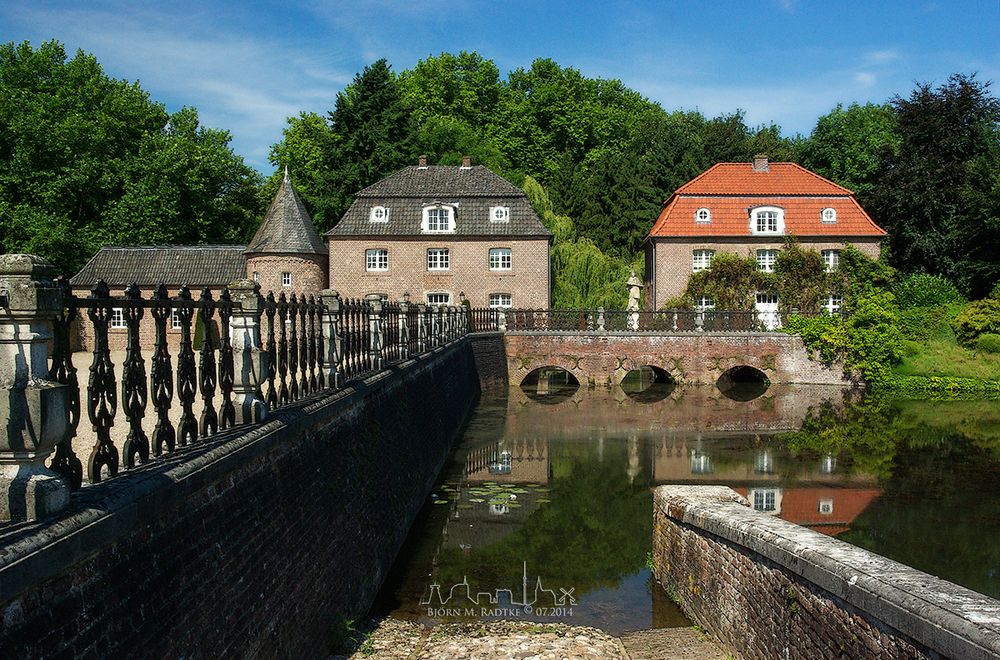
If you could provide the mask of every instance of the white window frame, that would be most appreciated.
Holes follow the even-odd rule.
[[[751,503],[754,510],[763,512],[774,515],[780,514],[781,508],[781,489],[777,488],[753,488],[749,489],[747,498]]]
[[[836,209],[831,207],[827,207],[822,209],[820,214],[822,223],[832,224],[837,222],[837,214]]]
[[[252,278],[255,283],[259,283],[260,281],[260,273],[257,271],[253,271],[252,276]]]
[[[488,250],[488,266],[490,271],[508,271],[512,270],[512,248],[506,247],[495,247]]]
[[[758,271],[771,273],[775,272],[775,266],[778,254],[778,249],[756,249],[757,269]]]
[[[124,309],[120,307],[112,307],[109,319],[109,327],[112,329],[124,329],[128,327],[125,321]]]
[[[705,207],[703,207],[696,210],[695,215],[695,222],[698,224],[711,224],[711,210]]]
[[[448,205],[439,205],[434,205],[423,207],[421,230],[424,233],[438,234],[445,233],[454,233],[456,225],[455,220],[455,207]],[[440,213],[444,213],[444,224],[442,227]],[[432,229],[431,220],[432,216],[434,219],[434,224]]]
[[[825,272],[829,273],[834,272],[839,268],[840,253],[840,249],[829,249],[820,251],[824,264]]]
[[[489,209],[489,221],[496,223],[507,223],[510,219],[510,207],[504,206],[491,206]]]
[[[384,248],[373,248],[365,250],[365,266],[366,272],[387,272],[389,268],[389,264],[388,249]]]
[[[831,315],[839,314],[843,303],[843,300],[841,295],[830,293],[824,301],[823,308],[827,314]]]
[[[438,272],[450,270],[450,248],[427,248],[427,271]]]
[[[762,206],[751,209],[749,230],[752,235],[783,235],[785,227],[784,222],[784,211],[781,207],[769,206]],[[761,228],[761,222],[766,223]]]
[[[283,287],[292,287],[292,273],[288,271],[281,272],[281,281]]]
[[[833,499],[829,498],[825,498],[818,501],[818,513],[822,515],[832,515],[834,510],[834,503]]]
[[[384,223],[388,222],[390,213],[389,208],[379,205],[371,207],[369,220],[373,223]]]
[[[512,302],[512,294],[508,293],[491,293],[488,297],[488,307],[491,309],[510,309],[513,307]]]
[[[694,302],[695,310],[698,312],[707,312],[714,311],[716,307],[716,303],[714,299],[706,295],[700,295]]]
[[[690,454],[691,474],[709,474],[713,472],[711,457],[708,453],[692,449]]]
[[[181,320],[178,313],[179,310],[176,308],[171,309],[170,324],[170,329],[181,329],[182,325]]]
[[[694,273],[709,269],[715,254],[715,250],[707,249],[697,249],[692,251],[692,272]]]
[[[451,293],[447,291],[429,291],[425,293],[425,299],[428,305],[436,306],[447,305],[451,304]],[[445,300],[436,302],[432,301],[432,297],[439,297],[443,296]]]

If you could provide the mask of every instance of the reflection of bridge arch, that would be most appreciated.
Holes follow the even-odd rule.
[[[759,369],[748,365],[737,365],[725,371],[719,378],[716,384],[722,394],[728,398],[738,401],[750,401],[763,395],[771,385],[766,373]]]
[[[665,399],[670,396],[677,387],[677,382],[673,375],[661,367],[650,365],[645,365],[640,368],[627,372],[623,377],[619,385],[628,397],[640,403],[654,403]]]
[[[556,404],[570,399],[576,393],[580,386],[580,381],[570,371],[558,366],[546,365],[536,368],[524,375],[520,383],[520,389],[531,399],[547,404]]]

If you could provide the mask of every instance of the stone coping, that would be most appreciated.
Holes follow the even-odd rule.
[[[499,334],[531,336],[571,336],[575,337],[586,336],[604,337],[608,336],[619,337],[725,337],[790,337],[799,338],[800,335],[782,332],[758,331],[673,331],[648,330],[644,331],[622,330],[527,330],[519,329],[517,330],[508,330]]]
[[[331,392],[320,392],[276,410],[263,423],[230,429],[172,453],[95,485],[87,485],[72,495],[69,507],[44,520],[0,525],[0,603],[9,602],[25,590],[59,574],[65,567],[86,559],[98,548],[111,543],[183,498],[226,477],[241,465],[265,455],[297,433],[304,432],[317,418],[332,419],[384,380],[403,377],[406,373],[418,370],[445,352],[457,350],[467,342],[463,338],[388,367],[361,380],[349,381],[344,388]]]
[[[1000,657],[1000,601],[804,527],[753,510],[745,499],[728,487],[667,485],[654,490],[655,516],[663,515],[712,534],[760,555],[946,657],[971,659]]]

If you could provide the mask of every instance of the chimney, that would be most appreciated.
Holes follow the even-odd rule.
[[[462,159],[462,163],[461,167],[464,168],[471,168],[471,157],[467,155],[463,155]]]
[[[752,170],[755,172],[769,172],[768,154],[755,154],[753,161]]]
[[[427,155],[425,154],[421,154],[418,158],[418,167],[427,167]]]

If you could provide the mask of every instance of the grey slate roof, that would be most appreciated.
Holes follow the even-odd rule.
[[[91,286],[99,279],[104,279],[111,287],[124,287],[134,282],[142,287],[163,283],[169,286],[187,285],[192,287],[228,285],[235,280],[246,278],[246,259],[243,253],[246,245],[203,245],[196,246],[103,246],[86,265],[69,282],[75,286]]]
[[[456,231],[442,236],[517,236],[548,237],[552,235],[542,224],[523,191],[483,166],[462,167],[456,166],[410,166],[401,170],[359,192],[354,202],[341,219],[326,235],[331,238],[361,236],[421,236],[422,208],[437,203],[455,206]],[[510,208],[509,222],[490,222],[489,213],[490,206],[505,206]],[[370,222],[370,211],[375,206],[384,206],[390,210],[388,222]]]
[[[292,185],[286,169],[284,177],[275,197],[259,227],[246,249],[247,254],[260,253],[283,254],[328,254],[328,248],[317,232],[299,196]]]

